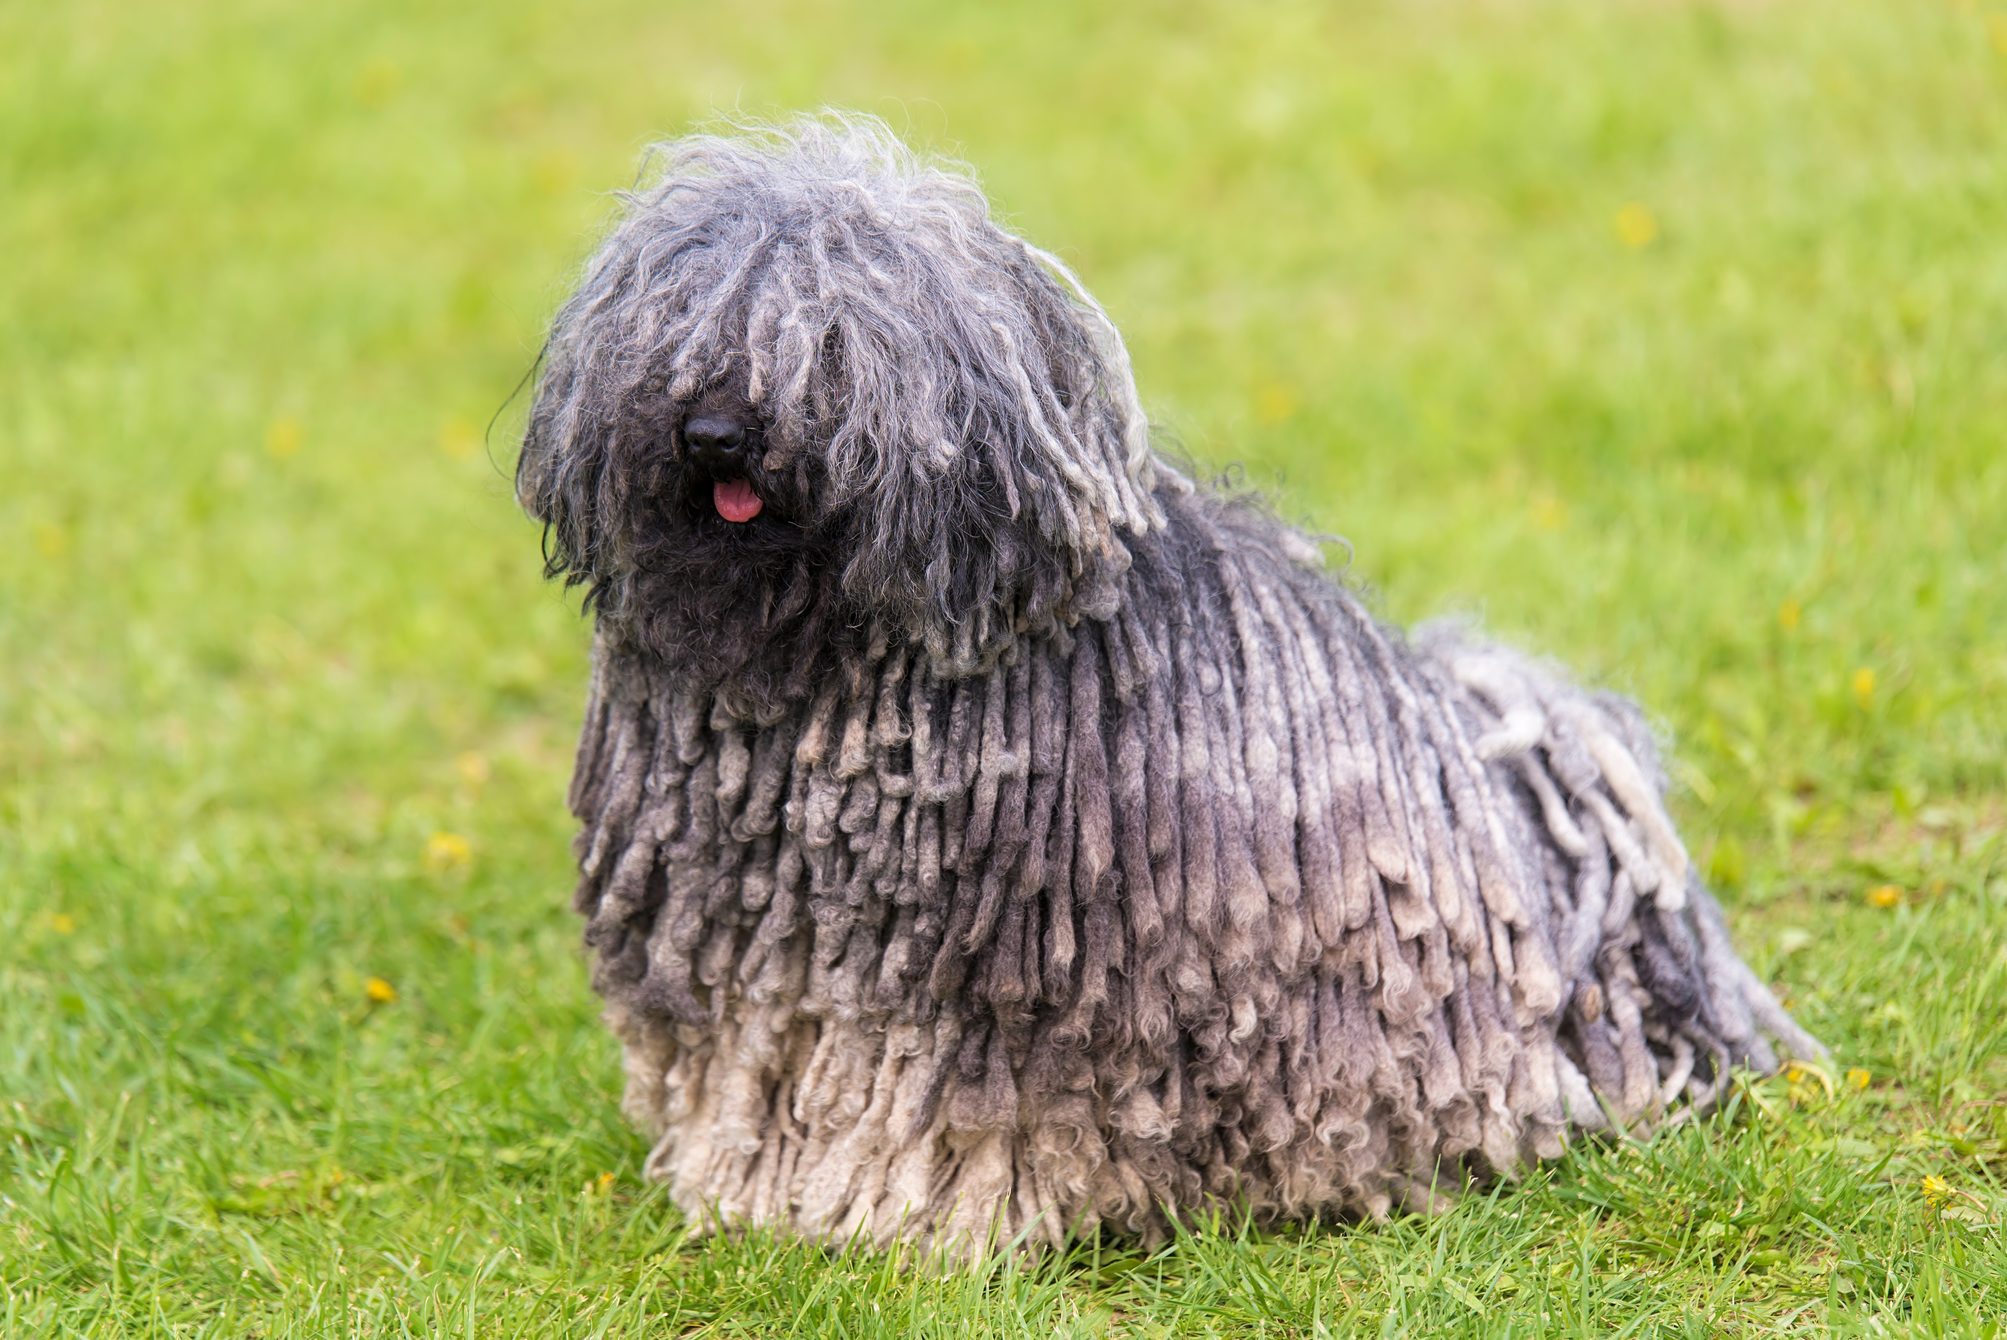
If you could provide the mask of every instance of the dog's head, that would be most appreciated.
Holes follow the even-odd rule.
[[[822,115],[771,128],[686,138],[658,148],[661,177],[635,194],[553,326],[517,472],[519,497],[545,525],[549,572],[585,586],[606,630],[624,644],[763,705],[802,697],[843,650],[873,640],[913,640],[946,670],[977,668],[1027,631],[1104,611],[1128,558],[1124,537],[1161,525],[1152,459],[1125,352],[1109,321],[1059,263],[996,225],[971,179],[919,161],[878,121]]]

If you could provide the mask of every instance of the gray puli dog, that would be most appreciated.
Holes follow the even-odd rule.
[[[1065,265],[996,224],[971,178],[918,157],[876,120],[826,114],[667,143],[554,321],[517,470],[520,500],[545,527],[548,572],[584,587],[597,620],[592,682],[569,802],[582,823],[576,903],[626,1069],[625,1111],[655,1139],[646,1170],[707,1224],[765,1223],[827,1241],[908,1242],[952,1253],[1053,1245],[1100,1228],[1155,1241],[1190,1211],[1239,1206],[1260,1220],[1389,1214],[1559,1154],[1573,1131],[1641,1131],[1717,1102],[1733,1070],[1820,1052],[1739,958],[1668,817],[1653,736],[1634,706],[1455,628],[1400,636],[1323,571],[1318,549],[1250,499],[1199,485],[1154,449],[1121,338]]]

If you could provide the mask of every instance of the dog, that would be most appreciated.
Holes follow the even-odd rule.
[[[1558,1155],[1574,1132],[1642,1131],[1716,1103],[1736,1067],[1762,1072],[1821,1051],[1740,959],[1668,816],[1655,739],[1636,707],[1457,627],[1394,632],[1324,570],[1319,549],[1251,498],[1201,484],[1154,446],[1119,332],[1064,264],[998,225],[971,177],[919,157],[872,118],[824,114],[664,144],[550,330],[517,469],[519,499],[544,528],[547,573],[583,587],[596,627],[590,691],[569,801],[580,822],[576,905],[626,1073],[625,1112],[655,1140],[645,1170],[707,1225],[768,1224],[814,1238],[974,1254],[1108,1231],[1156,1242],[1193,1211],[1236,1206],[1261,1221],[1390,1215]]]

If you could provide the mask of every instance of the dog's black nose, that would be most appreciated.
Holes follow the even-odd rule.
[[[685,422],[683,433],[686,444],[693,453],[715,457],[731,456],[739,451],[746,441],[748,434],[746,425],[736,418],[720,415],[698,415]]]

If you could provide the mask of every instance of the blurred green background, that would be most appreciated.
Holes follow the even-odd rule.
[[[11,540],[0,591],[0,1332],[404,1333],[906,1331],[1245,1335],[1375,1327],[1710,1334],[1712,1326],[1960,1329],[2006,1306],[2007,1038],[2007,8],[1917,0],[1181,4],[303,5],[205,0],[169,8],[85,2],[0,8],[0,523]],[[1578,1154],[1524,1192],[1384,1231],[1195,1237],[1152,1259],[1115,1249],[984,1278],[929,1278],[768,1241],[697,1243],[637,1176],[641,1147],[612,1110],[618,1077],[576,954],[562,790],[583,686],[586,629],[539,568],[506,478],[540,333],[649,143],[720,110],[775,113],[832,104],[880,113],[916,142],[976,164],[1003,219],[1068,260],[1123,326],[1152,413],[1198,459],[1242,463],[1285,513],[1351,543],[1350,573],[1394,619],[1460,610],[1644,699],[1678,743],[1679,812],[1751,955],[1838,1053],[1832,1075],[1772,1081],[1705,1137]]]

